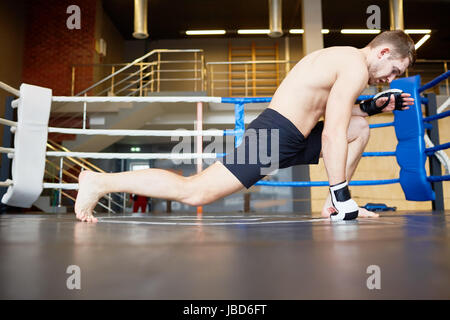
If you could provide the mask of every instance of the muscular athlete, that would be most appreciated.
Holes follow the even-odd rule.
[[[362,208],[359,208],[351,198],[347,185],[353,174],[369,139],[369,127],[365,117],[376,113],[407,109],[415,101],[406,93],[389,92],[371,100],[355,105],[355,101],[368,84],[389,83],[404,72],[415,60],[414,44],[410,37],[400,30],[383,32],[373,39],[366,47],[359,49],[352,47],[331,47],[316,51],[306,56],[298,62],[288,74],[276,91],[268,107],[246,128],[263,129],[279,129],[280,156],[278,165],[281,168],[299,164],[318,163],[319,156],[323,156],[330,186],[330,192],[322,210],[322,215],[337,220],[378,216]],[[260,164],[232,163],[217,161],[202,172],[189,177],[184,177],[162,169],[153,169],[116,173],[96,173],[89,171],[81,172],[79,178],[79,189],[75,206],[75,214],[80,221],[97,222],[92,213],[100,197],[108,193],[119,192],[133,193],[155,198],[170,199],[194,206],[204,205],[250,186],[263,177]],[[323,115],[325,120],[319,121]]]

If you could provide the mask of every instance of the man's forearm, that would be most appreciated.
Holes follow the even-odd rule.
[[[325,166],[327,172],[330,185],[337,184],[346,180],[346,164],[348,147],[348,143],[347,139],[346,132],[341,133],[335,132],[331,135],[326,135],[325,133],[322,137],[322,148],[323,158]]]

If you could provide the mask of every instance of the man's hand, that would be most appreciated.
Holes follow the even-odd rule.
[[[403,101],[402,105],[403,105],[402,111],[404,110],[408,110],[410,105],[414,105],[414,98],[410,98],[411,95],[408,93],[402,93],[401,96]],[[382,108],[382,112],[390,112],[394,110],[395,108],[395,99],[393,95],[392,96],[391,94],[389,103],[383,110]],[[382,106],[386,103],[387,99],[386,97],[382,97],[378,99],[377,98],[376,103],[377,107],[381,107]]]
[[[399,110],[403,111],[409,109],[409,106],[414,104],[414,99],[409,97],[412,96],[408,93],[404,93],[399,89],[391,89],[384,91],[377,94],[374,97],[360,102],[360,109],[364,112],[370,116],[383,112],[390,112],[394,110]]]

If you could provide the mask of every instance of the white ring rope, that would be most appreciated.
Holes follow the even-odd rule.
[[[48,127],[48,133],[78,134],[83,135],[97,135],[120,136],[154,136],[167,137],[196,136],[224,136],[224,130],[205,130],[201,131],[195,130],[133,130],[111,129],[86,129],[68,128]]]
[[[79,186],[78,183],[43,183],[43,188],[48,189],[56,189],[73,190],[78,190]]]
[[[77,190],[80,188],[79,187],[78,183],[43,183],[43,188],[48,189],[56,189],[73,190]],[[5,181],[0,181],[0,186],[3,187],[8,187],[13,185],[13,181],[9,179]]]
[[[88,97],[80,97],[58,96],[53,96],[52,99],[53,102],[116,102],[144,102],[149,103],[166,102],[190,102],[194,103],[201,102],[206,102],[221,103],[221,97],[192,96],[166,97],[128,97],[108,96],[102,97],[96,96]]]
[[[47,156],[60,157],[90,158],[93,159],[138,159],[140,160],[157,159],[182,160],[187,159],[196,159],[200,158],[205,159],[214,159],[218,156],[214,153],[183,153],[185,154],[177,153],[135,153],[105,153],[83,152],[70,152],[50,151],[46,152]]]
[[[5,180],[7,181],[0,181],[0,186],[4,187],[8,187],[12,185],[13,185],[13,181],[9,179]]]
[[[15,127],[17,126],[17,122],[1,118],[0,119],[0,124],[6,125],[11,127]]]
[[[3,82],[0,81],[0,88],[18,97],[20,97],[20,91],[8,85]]]
[[[445,151],[443,150],[439,150],[435,152],[435,154],[438,159],[444,167],[445,169],[446,175],[448,175],[450,171],[450,160]],[[431,140],[427,134],[425,134],[424,137],[426,144],[427,147],[434,147],[434,145]]]
[[[7,154],[14,153],[14,148],[8,148],[0,147],[0,153],[5,153]]]
[[[437,112],[438,114],[444,112],[450,104],[450,96],[437,110]]]

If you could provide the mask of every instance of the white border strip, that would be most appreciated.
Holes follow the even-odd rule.
[[[94,96],[90,97],[80,97],[58,96],[53,96],[52,99],[53,102],[144,102],[148,103],[167,102],[190,102],[194,103],[199,102],[206,102],[221,103],[221,97],[190,96],[170,97],[113,97],[115,96],[97,97]]]
[[[224,130],[205,130],[201,131],[193,130],[133,130],[111,129],[87,129],[69,128],[49,127],[48,130],[49,133],[77,134],[84,135],[97,135],[120,136],[151,136],[170,137],[193,136],[224,136]]]
[[[213,226],[236,225],[252,225],[275,224],[297,223],[316,222],[329,221],[329,218],[315,218],[304,220],[283,220],[261,221],[250,221],[228,222],[205,222],[207,223],[199,222],[195,223],[183,222],[170,222],[136,221],[125,221],[105,220],[105,218],[99,217],[97,222],[104,223],[129,224],[136,225],[167,225],[190,226]]]
[[[217,158],[216,153],[205,153],[207,154],[189,153],[182,154],[174,153],[133,153],[105,153],[83,152],[69,152],[51,151],[46,152],[46,156],[61,157],[89,158],[92,159],[138,159],[142,160],[155,159],[162,159],[179,160],[200,158],[205,159],[213,159]]]

